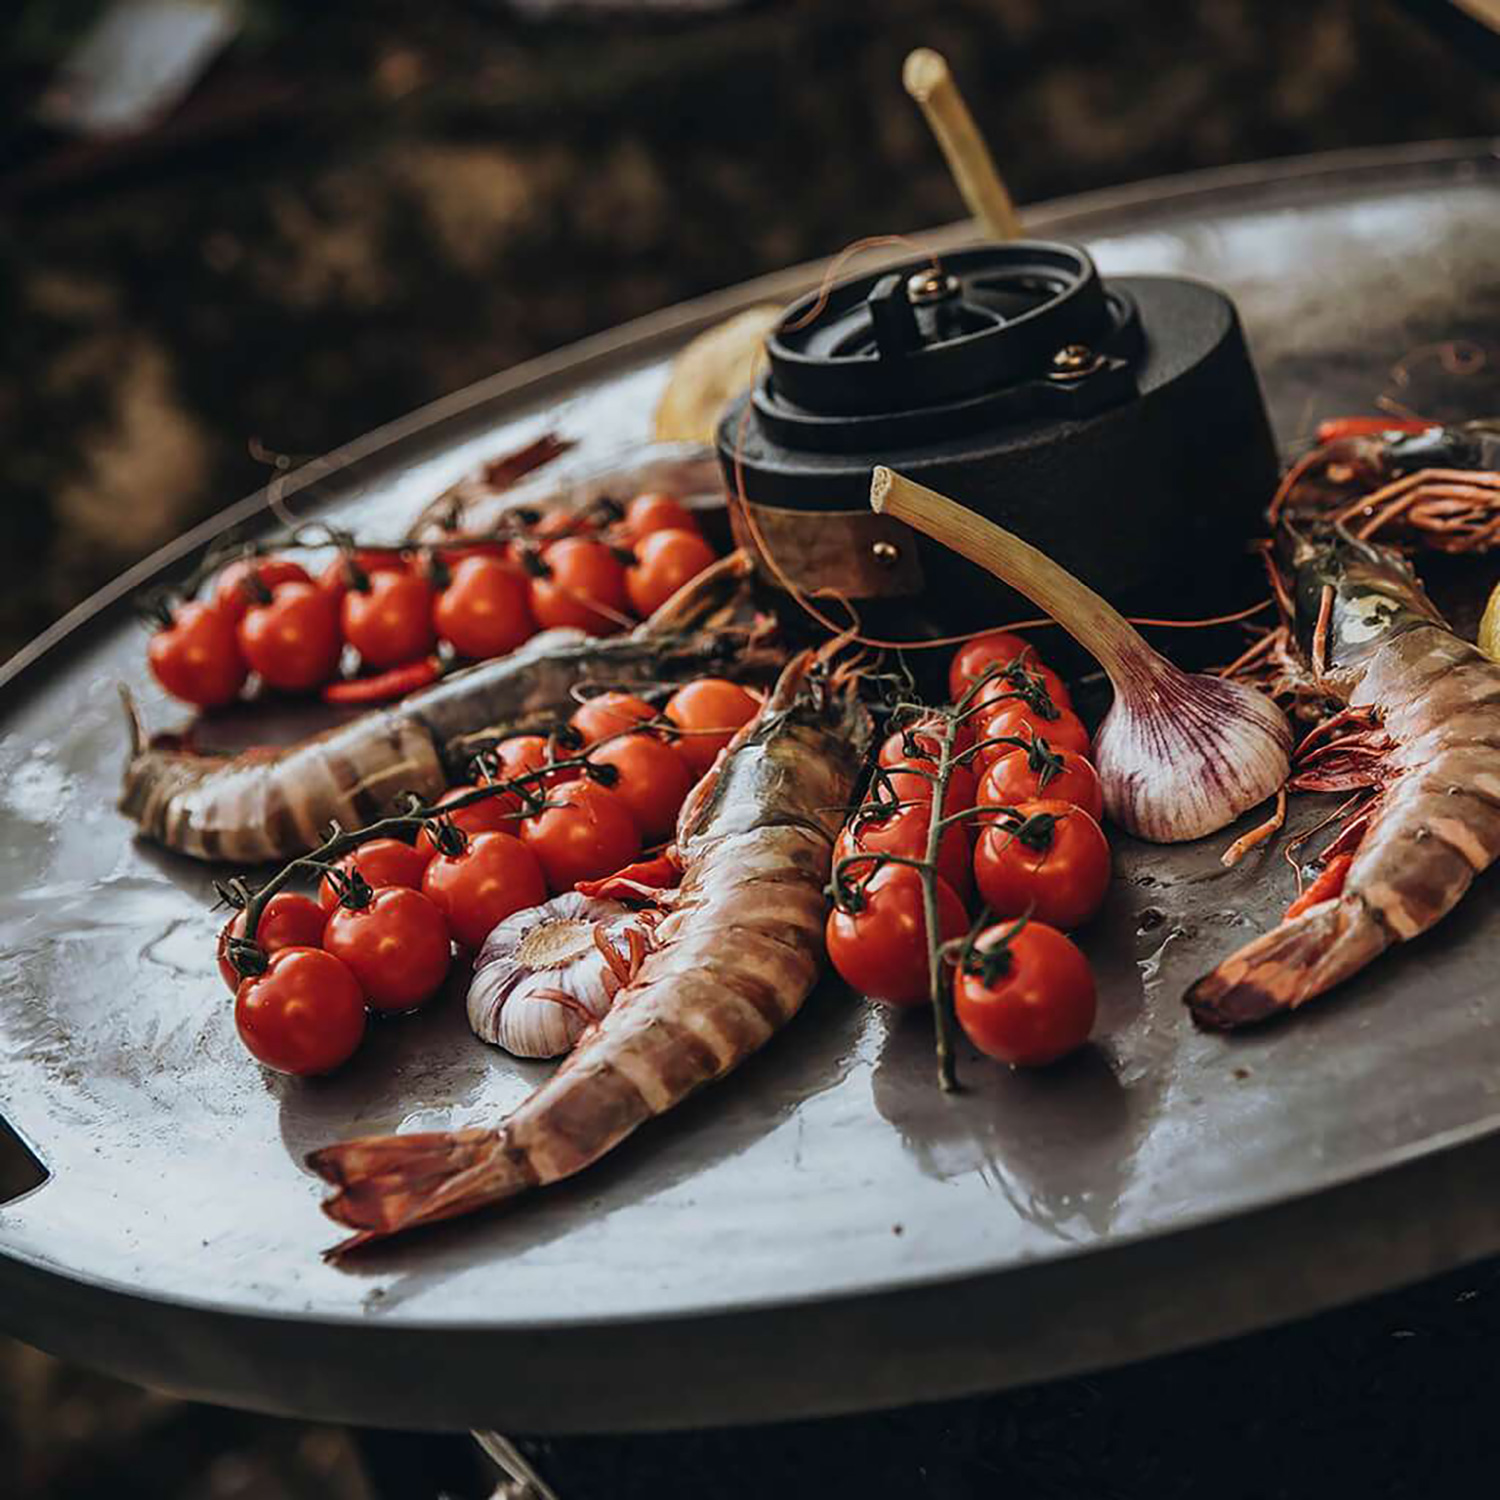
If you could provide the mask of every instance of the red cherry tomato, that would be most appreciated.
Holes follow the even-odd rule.
[[[384,668],[412,661],[426,655],[434,643],[432,588],[425,578],[405,570],[377,572],[368,576],[368,589],[350,588],[343,597],[341,617],[345,639],[358,651],[365,667]]]
[[[364,908],[338,907],[328,918],[323,941],[324,949],[347,965],[364,991],[369,1007],[384,1012],[400,1012],[417,1008],[432,998],[448,973],[451,957],[449,925],[440,908],[422,892],[403,887],[388,887],[377,891]]]
[[[885,852],[916,859],[925,858],[929,831],[931,801],[923,805],[901,808],[892,813],[869,813],[866,808],[858,811],[840,833],[833,852],[834,863],[857,852]],[[961,824],[954,824],[945,829],[940,837],[937,861],[939,874],[960,898],[967,899],[972,887],[970,843]],[[871,861],[849,866],[844,877],[858,883],[868,879],[878,866]]]
[[[279,584],[287,582],[310,582],[309,575],[299,563],[287,556],[269,555],[261,558],[247,557],[232,562],[219,573],[214,586],[213,601],[231,621],[237,623],[253,603],[258,602]]]
[[[271,897],[258,919],[255,942],[268,957],[288,947],[319,947],[327,913],[315,900],[294,892],[282,891]],[[246,923],[244,911],[238,911],[220,932],[217,947],[218,968],[231,993],[236,993],[244,977],[230,960],[228,945],[230,938],[244,936]]]
[[[949,676],[949,689],[952,700],[957,701],[971,684],[979,679],[997,662],[1007,664],[1032,650],[1021,636],[1005,631],[997,631],[972,639],[957,650],[950,665]]]
[[[636,496],[626,507],[622,529],[631,543],[638,543],[649,534],[674,530],[699,531],[698,524],[691,512],[672,496],[663,493],[647,492]]]
[[[853,988],[871,998],[895,1005],[919,1004],[929,1000],[928,948],[921,876],[910,866],[890,864],[877,871],[857,892],[859,911],[832,910],[826,927],[828,954],[839,974]],[[969,924],[964,905],[946,882],[939,878],[935,887],[940,941],[963,936]]]
[[[569,891],[579,881],[600,879],[617,871],[637,857],[641,848],[641,834],[622,797],[588,780],[578,780],[548,790],[547,801],[551,806],[521,822],[521,839],[540,863],[553,892]]]
[[[761,706],[760,700],[739,684],[716,678],[701,678],[677,690],[664,707],[665,716],[683,732],[674,745],[696,776],[701,777],[712,765],[720,750],[727,746],[736,731],[756,716]]]
[[[1001,756],[1010,754],[1017,747],[1005,744],[984,744],[988,740],[1018,738],[1030,742],[1039,734],[1053,750],[1089,758],[1092,752],[1092,743],[1087,730],[1077,715],[1070,710],[1062,710],[1056,719],[1045,719],[1024,703],[1013,701],[1000,704],[977,720],[975,732],[977,748],[972,759],[982,774]]]
[[[969,707],[979,709],[991,704],[1010,703],[1028,703],[1042,712],[1042,705],[1048,703],[1057,710],[1068,711],[1072,706],[1071,696],[1065,684],[1055,671],[1041,663],[1029,654],[1002,669],[979,688]]]
[[[1031,750],[1013,749],[992,762],[980,781],[976,796],[976,806],[1015,807],[1024,802],[1042,799],[1065,802],[1080,808],[1097,822],[1102,817],[1102,791],[1097,773],[1090,761],[1074,752],[1050,752],[1043,734],[1042,745],[1033,744]]]
[[[519,821],[514,815],[522,809],[522,799],[512,791],[498,793],[455,809],[445,819],[471,838],[483,832],[497,831],[517,835]],[[438,800],[437,807],[446,807],[455,801],[478,790],[477,786],[469,785],[451,789]],[[428,830],[424,828],[417,838],[417,850],[428,858],[440,852]]]
[[[409,560],[399,552],[358,549],[350,556],[342,552],[328,563],[317,576],[317,586],[341,605],[347,592],[354,587],[361,573],[368,577],[385,572],[409,572]]]
[[[423,893],[445,914],[455,941],[468,951],[476,953],[495,926],[517,911],[543,903],[548,893],[546,877],[536,857],[512,832],[490,831],[474,835],[460,854],[438,854],[429,864],[423,883]]]
[[[627,570],[626,584],[629,600],[636,613],[643,617],[649,616],[687,583],[717,560],[714,550],[695,530],[657,530],[643,537],[634,547],[635,563]]]
[[[954,982],[955,1010],[960,1025],[976,1047],[989,1056],[1014,1066],[1041,1066],[1056,1061],[1086,1042],[1096,1018],[1096,987],[1086,958],[1066,936],[1042,922],[1029,921],[1004,944],[1005,959],[996,963],[987,981],[978,960],[956,974]],[[1011,929],[999,924],[978,935],[976,949],[995,950]]]
[[[658,710],[637,696],[622,692],[605,692],[587,700],[572,716],[569,722],[581,735],[585,745],[591,745],[603,739],[633,729],[636,725],[655,718]]]
[[[539,735],[521,735],[511,737],[499,743],[491,753],[495,761],[496,769],[493,779],[497,781],[509,781],[541,771],[553,764],[558,757],[546,737]],[[582,772],[577,767],[568,767],[550,773],[540,780],[527,783],[529,791],[544,786],[555,786],[578,779]]]
[[[931,804],[934,795],[935,781],[939,768],[937,761],[921,757],[907,757],[887,767],[889,789],[900,803]],[[965,762],[951,764],[943,810],[945,817],[973,806],[977,783],[973,772]]]
[[[299,1077],[331,1072],[354,1055],[363,1037],[366,1023],[365,1000],[356,977],[341,960],[315,947],[292,947],[273,954],[264,973],[242,980],[235,994],[235,1021],[239,1037],[254,1057],[268,1068]]]
[[[508,543],[499,541],[480,541],[439,548],[438,555],[451,573],[464,561],[477,557],[483,557],[505,561],[512,558],[513,550]]]
[[[585,537],[567,537],[548,546],[541,555],[549,574],[530,579],[530,605],[537,623],[545,628],[573,626],[597,635],[607,635],[622,629],[621,618],[628,606],[624,567],[608,545]]]
[[[334,868],[347,875],[356,870],[372,888],[399,887],[419,889],[430,854],[429,850],[412,846],[394,838],[378,838],[359,846],[336,862]],[[319,885],[319,903],[325,912],[331,912],[339,905],[339,891],[326,875]]]
[[[486,659],[509,654],[536,633],[536,622],[531,615],[528,582],[504,562],[492,556],[475,555],[454,564],[449,583],[437,596],[433,613],[437,631],[461,656]]]
[[[616,782],[609,788],[626,804],[646,843],[653,844],[670,838],[674,834],[678,814],[696,779],[677,749],[650,734],[630,734],[589,751],[592,763],[613,766],[619,774]]]
[[[925,720],[894,730],[884,739],[878,754],[878,764],[887,768],[898,766],[913,758],[936,761],[940,750],[939,727],[933,720]],[[961,754],[974,741],[970,725],[966,723],[957,727],[954,734],[952,755]]]
[[[234,622],[215,605],[191,601],[176,608],[171,624],[155,631],[147,647],[148,665],[164,689],[175,697],[203,708],[219,707],[235,699],[249,672],[238,645]]]
[[[1110,879],[1110,849],[1097,821],[1081,809],[1065,802],[1041,800],[1021,804],[1016,811],[1023,824],[1017,829],[994,823],[985,827],[975,845],[974,874],[981,896],[999,917],[1016,917],[1029,913],[1039,921],[1063,929],[1075,928],[1093,916],[1103,901]]]
[[[311,583],[292,581],[275,586],[269,603],[251,605],[238,625],[238,640],[244,658],[269,686],[286,691],[305,691],[321,685],[335,675],[342,647],[337,605],[328,595]]]

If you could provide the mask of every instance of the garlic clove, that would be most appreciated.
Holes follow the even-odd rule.
[[[494,928],[478,955],[467,998],[468,1019],[477,1036],[523,1058],[557,1057],[571,1050],[588,1025],[606,1014],[625,978],[649,942],[649,927],[642,917],[620,903],[569,892],[514,914]]]

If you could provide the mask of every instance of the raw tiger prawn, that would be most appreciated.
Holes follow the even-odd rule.
[[[572,1175],[607,1153],[641,1125],[741,1063],[796,1014],[821,972],[831,851],[870,736],[869,717],[859,698],[858,674],[803,653],[787,664],[759,715],[742,729],[682,808],[675,842],[682,883],[654,898],[663,917],[653,925],[644,957],[630,968],[607,1013],[588,1029],[552,1078],[494,1127],[363,1138],[314,1152],[309,1164],[337,1188],[325,1211],[355,1232],[332,1252],[335,1256],[376,1238],[479,1209]]]
[[[1374,429],[1365,419],[1345,419],[1322,429],[1319,444],[1290,468],[1271,506],[1271,521],[1324,521],[1345,525],[1354,535],[1453,553],[1485,551],[1500,543],[1500,422],[1490,419],[1448,426],[1397,422]]]
[[[1303,688],[1342,709],[1305,739],[1291,785],[1323,790],[1373,788],[1372,796],[1324,851],[1325,871],[1280,926],[1245,946],[1192,986],[1185,999],[1199,1024],[1224,1029],[1247,1025],[1295,1008],[1340,983],[1394,944],[1423,934],[1454,908],[1474,879],[1500,855],[1500,667],[1453,633],[1423,592],[1410,563],[1394,549],[1350,534],[1343,526],[1294,521],[1283,515],[1278,534],[1281,594],[1290,612],[1288,629],[1299,653]]]
[[[300,854],[318,845],[329,823],[358,828],[387,810],[399,793],[411,792],[428,801],[462,776],[474,736],[487,728],[519,733],[563,718],[576,706],[575,689],[582,685],[636,686],[685,680],[711,669],[752,679],[768,677],[786,658],[755,613],[750,591],[751,562],[740,552],[707,569],[631,633],[599,640],[570,629],[543,632],[513,654],[460,671],[385,709],[375,710],[282,750],[250,750],[234,757],[202,754],[174,735],[148,740],[130,704],[131,745],[119,806],[146,837],[191,857],[248,864]]]

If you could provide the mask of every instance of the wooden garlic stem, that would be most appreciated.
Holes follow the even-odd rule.
[[[979,565],[1033,601],[1092,653],[1115,682],[1140,677],[1157,658],[1157,654],[1114,607],[1036,548],[938,492],[880,465],[873,470],[869,501],[874,512],[895,517]]]
[[[943,56],[930,48],[918,48],[908,55],[903,70],[903,85],[922,111],[943,152],[964,201],[992,240],[1005,241],[1021,237],[1022,228],[1017,210]]]

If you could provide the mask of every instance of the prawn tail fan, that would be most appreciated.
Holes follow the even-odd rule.
[[[357,1232],[325,1253],[333,1260],[362,1245],[398,1231],[464,1214],[480,1204],[521,1193],[538,1181],[523,1152],[510,1149],[504,1130],[473,1129],[365,1137],[325,1147],[308,1155],[307,1164],[337,1190],[322,1205],[328,1216]]]
[[[1383,926],[1357,896],[1349,895],[1321,903],[1253,940],[1191,986],[1184,998],[1196,1022],[1207,1029],[1227,1030],[1257,1023],[1300,1006],[1363,967],[1388,946],[1390,940]]]

